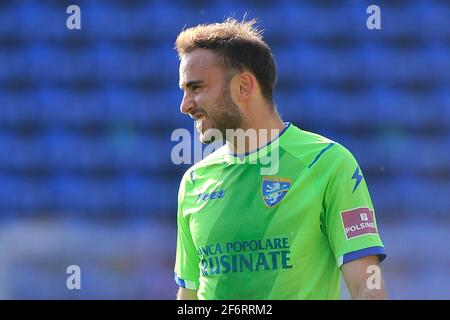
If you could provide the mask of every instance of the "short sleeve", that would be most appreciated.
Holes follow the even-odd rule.
[[[365,180],[361,170],[356,160],[348,150],[338,144],[331,156],[334,157],[330,168],[331,172],[324,196],[325,228],[330,245],[339,267],[346,263],[366,256],[377,255],[380,261],[384,260],[385,256],[384,246],[380,238],[376,221],[375,212]]]
[[[178,199],[177,222],[177,239],[176,258],[174,272],[175,272],[174,279],[179,286],[187,289],[198,290],[199,286],[199,277],[200,273],[199,266],[199,259],[196,248],[193,241],[189,225],[189,216],[184,216],[183,207],[183,203],[186,185],[185,184],[186,180],[184,176],[181,182],[179,190]]]

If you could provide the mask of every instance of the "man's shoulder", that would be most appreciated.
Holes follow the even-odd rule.
[[[293,129],[290,131],[290,135],[287,138],[283,140],[283,146],[289,149],[294,152],[297,151],[307,151],[311,150],[319,149],[331,143],[337,143],[331,139],[320,134],[311,132],[300,128],[293,125]]]
[[[293,156],[306,164],[310,168],[318,164],[334,162],[344,159],[345,160],[353,157],[350,151],[340,143],[323,135],[316,133],[300,129],[296,127],[293,133],[283,144],[284,149]]]
[[[183,180],[187,179],[192,177],[193,172],[199,170],[199,169],[203,169],[213,165],[217,165],[221,164],[225,162],[226,150],[226,146],[224,145],[222,146],[206,156],[201,160],[195,163],[190,167],[187,169],[183,176]]]

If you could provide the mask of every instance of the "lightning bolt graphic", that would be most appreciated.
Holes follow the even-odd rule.
[[[352,192],[353,194],[355,190],[356,190],[360,183],[363,177],[360,173],[360,171],[359,167],[357,167],[351,179],[355,179],[356,181],[354,188]]]

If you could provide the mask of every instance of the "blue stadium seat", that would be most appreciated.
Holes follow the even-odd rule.
[[[325,136],[337,142],[345,147],[350,150],[353,155],[356,159],[363,173],[370,172],[376,172],[385,166],[388,167],[389,165],[387,159],[388,154],[384,153],[383,146],[379,145],[376,140],[370,137],[353,136],[348,134],[336,133],[335,133],[329,135],[325,134]]]
[[[129,82],[135,82],[141,80],[150,80],[155,81],[159,85],[171,82],[177,83],[178,73],[178,62],[176,54],[171,45],[164,44],[156,47],[148,48],[141,50],[133,50],[130,48],[123,48],[116,46],[99,44],[101,45],[96,46],[94,55],[97,66],[92,72],[97,73],[97,78],[102,80],[102,82],[116,83]]]
[[[134,36],[147,39],[153,42],[167,41],[167,39],[174,39],[170,42],[174,42],[177,34],[182,30],[185,25],[189,25],[192,20],[191,10],[183,10],[180,4],[175,5],[172,3],[168,3],[156,1],[145,3],[141,6],[128,10],[123,10],[125,13],[118,14],[115,9],[111,9],[104,14],[100,36],[104,38],[115,38],[128,39]],[[117,18],[123,21],[120,25],[111,27],[109,25],[111,17]],[[98,9],[99,12],[94,14],[97,15],[102,14],[102,9]],[[123,30],[118,30],[119,26]]]
[[[93,2],[87,2],[83,7],[82,11],[83,15],[82,20],[82,30],[88,34],[93,39],[111,40],[126,39],[130,36],[130,23],[133,19],[133,13],[132,9],[123,10],[118,6],[112,3],[106,3],[98,1]]]
[[[123,193],[116,181],[111,179],[105,180],[101,180],[81,178],[72,175],[59,175],[52,183],[55,190],[55,203],[59,212],[66,213],[70,215],[89,214],[92,219],[96,215],[106,217],[115,210],[122,210],[124,202]]]
[[[155,35],[153,31],[155,24],[156,12],[150,8],[154,6],[151,1],[139,3],[135,2],[125,7],[121,6],[116,3],[95,1],[87,3],[83,6],[83,13],[84,21],[83,32],[86,32],[91,39],[111,41],[118,40],[124,40],[128,41],[135,38],[155,40]]]
[[[165,37],[159,37],[159,34],[154,32],[155,25],[155,21],[158,10],[155,10],[155,2],[151,1],[145,1],[140,5],[133,4],[126,9],[128,12],[129,17],[127,22],[121,27],[125,28],[128,35],[126,39],[131,39],[135,38],[144,39],[148,41],[155,42],[163,41]],[[161,3],[162,6],[166,3]]]
[[[278,37],[290,43],[297,43],[300,41],[310,41],[314,39],[328,39],[339,36],[345,36],[345,31],[355,29],[353,22],[355,14],[344,5],[338,5],[329,10],[324,10],[318,6],[310,3],[301,5],[293,2],[287,2],[268,9],[256,9],[256,16],[260,16],[266,30],[268,31],[264,34],[270,38],[274,38]]]
[[[212,23],[224,21],[226,18],[233,17],[238,20],[242,20],[246,16],[248,20],[257,17],[260,22],[267,21],[266,17],[262,16],[263,11],[258,7],[258,3],[261,3],[262,1],[257,2],[253,5],[247,1],[234,1],[220,0],[215,2],[213,6],[211,6],[205,10],[197,10],[197,13],[201,13],[201,16],[197,15],[196,19],[198,23],[205,23],[201,20]],[[278,7],[283,5],[282,2],[284,1],[279,1],[276,6],[272,6],[272,10],[275,11]]]
[[[368,102],[375,107],[372,119],[375,119],[379,125],[385,126],[414,129],[415,128],[441,128],[445,126],[446,119],[441,116],[445,111],[445,103],[442,103],[437,93],[412,93],[408,91],[392,90],[384,88],[372,90]]]
[[[20,161],[16,158],[21,158],[21,155],[17,154],[21,151],[18,139],[15,134],[7,133],[0,133],[0,150],[2,150],[2,156],[0,156],[0,167],[2,172],[7,172],[14,168],[20,167]]]
[[[134,90],[125,90],[119,87],[113,87],[103,91],[102,90],[103,103],[105,108],[103,116],[105,122],[113,124],[117,124],[124,123],[132,125],[138,125],[144,127],[148,126],[151,122],[151,113],[153,112],[151,106],[151,99],[148,93]]]
[[[42,180],[38,181],[16,176],[10,176],[2,175],[0,178],[0,212],[15,212],[25,214],[39,213],[51,204],[52,198],[51,190],[48,181]]]
[[[33,3],[29,3],[25,4],[23,3],[15,7],[14,11],[18,11],[20,15],[18,21],[20,21],[19,28],[10,30],[16,30],[23,38],[30,39],[58,39],[68,35],[68,30],[66,27],[66,20],[68,16],[65,11],[67,7]]]
[[[96,67],[95,62],[91,55],[90,51],[83,49],[81,50],[58,48],[40,45],[33,46],[29,46],[27,49],[30,53],[30,75],[37,81],[41,83],[54,82],[67,82],[79,80],[88,80],[92,81],[95,75],[94,71]]]
[[[48,154],[47,158],[50,166],[55,170],[86,170],[113,169],[114,164],[111,161],[114,156],[115,152],[113,145],[115,141],[106,136],[90,136],[67,133],[61,130],[55,130],[43,137],[42,145],[46,148]]]
[[[317,59],[321,59],[320,51],[305,46],[299,47],[286,47],[281,50],[275,52],[275,57],[277,64],[278,73],[280,81],[285,81],[295,85],[295,84],[300,83],[306,79],[310,81],[316,81],[320,75],[321,69],[317,69]]]
[[[11,35],[11,30],[19,30],[22,26],[23,20],[20,12],[16,6],[9,6],[0,10],[0,21],[3,21],[0,25],[0,38],[9,38]]]
[[[401,98],[404,103],[397,105],[397,109],[403,111],[403,118],[408,128],[433,128],[437,130],[445,128],[449,121],[449,118],[444,116],[446,107],[445,102],[440,100],[439,93],[435,91],[430,92],[419,93],[409,92],[401,92],[397,93]],[[403,122],[399,119],[400,122]]]
[[[364,59],[361,54],[346,50],[335,50],[332,52],[328,49],[324,47],[302,45],[296,46],[288,47],[275,51],[275,57],[278,69],[280,81],[286,81],[294,84],[306,81],[309,83],[323,83],[338,82],[352,80],[359,78],[364,74]]]
[[[335,90],[330,90],[320,86],[309,86],[302,94],[302,100],[305,112],[304,117],[318,128],[347,128],[350,124],[360,126],[363,124],[358,123],[358,116],[365,112],[357,104],[359,100],[359,95],[354,95],[344,94]]]
[[[40,114],[39,121],[50,127],[80,127],[97,125],[101,126],[106,122],[107,116],[108,106],[106,102],[106,97],[102,96],[102,93],[97,91],[91,92],[81,92],[73,90],[65,90],[51,86],[40,88],[37,92],[37,101],[40,107]]]
[[[56,48],[51,48],[47,46],[39,44],[28,45],[27,49],[29,53],[29,73],[31,77],[37,80],[39,79],[41,83],[45,83],[49,81],[62,78],[61,77],[59,69],[54,67],[57,66],[64,68],[65,61],[65,57],[61,54],[61,50]]]
[[[29,92],[0,91],[0,104],[1,108],[0,117],[0,124],[7,126],[19,126],[28,123],[35,123],[39,117],[40,107],[38,103],[36,103],[36,97],[33,91]]]
[[[178,181],[163,179],[154,178],[156,179],[143,178],[138,176],[124,176],[120,183],[124,188],[126,208],[130,213],[137,212],[146,212],[150,215],[154,214],[156,215],[162,212],[175,212],[177,204],[174,200],[177,196],[178,190]]]
[[[0,52],[0,81],[6,83],[17,80],[25,80],[28,76],[28,65],[27,52],[25,49],[21,49],[17,48],[19,49],[9,50],[5,49]]]
[[[51,297],[56,298],[56,289],[61,286],[57,282],[57,277],[53,277],[49,276],[51,267],[45,267],[48,261],[44,264],[40,260],[33,257],[26,257],[28,258],[23,258],[14,266],[14,270],[10,274],[12,286],[15,296],[19,295],[24,299],[51,299]],[[30,283],[33,283],[33,290],[30,290]],[[21,255],[25,256],[27,255],[23,254]]]
[[[119,87],[106,90],[103,93],[107,108],[104,118],[108,123],[127,123],[145,128],[158,127],[164,125],[169,128],[175,128],[182,124],[187,124],[183,120],[187,119],[188,117],[180,113],[179,107],[182,97],[182,92],[178,90],[175,83],[172,89],[140,91],[130,90],[126,91]]]
[[[156,173],[160,172],[164,170],[170,172],[172,168],[171,152],[174,144],[170,141],[170,135],[154,135],[137,136],[129,142],[128,146],[124,146],[122,151],[117,150],[115,160],[118,167],[124,170],[136,171],[137,170],[144,170]]]
[[[438,217],[443,217],[447,216],[450,209],[450,202],[448,198],[448,195],[450,191],[450,185],[447,181],[441,182],[426,180],[415,180],[407,185],[407,191],[406,195],[407,203],[407,212],[421,216],[425,215],[429,217],[433,216]]]
[[[137,56],[132,54],[129,49],[116,46],[106,45],[101,44],[96,47],[95,58],[97,65],[97,69],[96,71],[99,78],[104,80],[107,83],[120,83],[126,80],[134,79],[140,72],[139,67],[139,61]]]
[[[449,139],[441,138],[424,138],[418,135],[411,135],[391,133],[386,132],[377,137],[363,137],[357,138],[350,136],[345,136],[337,140],[351,150],[363,168],[382,174],[386,171],[395,175],[422,175],[437,176],[446,172],[450,172],[450,156],[439,150],[446,150],[450,147],[450,143]],[[405,165],[405,159],[408,159],[408,165]],[[413,152],[417,150],[421,150],[418,152]]]
[[[421,11],[423,10],[423,6],[411,5],[403,5],[395,6],[387,5],[383,7],[381,15],[381,29],[385,37],[394,39],[402,37],[411,37],[420,38],[420,32],[418,26],[419,21],[421,21]]]
[[[178,83],[166,89],[159,91],[153,91],[149,93],[151,100],[149,101],[152,112],[152,122],[159,122],[164,121],[166,127],[171,128],[182,127],[189,122],[190,119],[189,116],[185,115],[180,112],[180,106],[183,98],[183,94],[178,88]]]
[[[158,172],[165,168],[169,169],[172,164],[171,159],[171,152],[172,144],[170,140],[170,135],[159,136],[151,135],[143,135],[138,132],[116,130],[107,135],[98,135],[92,136],[78,135],[61,131],[55,131],[46,135],[42,141],[37,143],[41,147],[37,150],[44,149],[47,154],[46,160],[51,167],[55,170],[82,170],[86,172],[98,170],[113,170],[130,171],[135,172],[144,170],[154,172]]]
[[[442,110],[444,110],[441,116],[443,120],[445,129],[449,131],[450,131],[450,91],[447,87],[446,91],[445,89],[437,93],[437,103],[441,106]]]
[[[448,27],[448,23],[450,19],[450,9],[447,1],[447,5],[445,5],[444,1],[434,3],[430,1],[426,1],[420,8],[420,17],[416,25],[420,25],[420,28],[415,28],[416,32],[417,32],[421,35],[422,39],[426,39],[429,41],[444,41],[450,37],[450,31]]]
[[[8,172],[12,170],[21,172],[26,172],[29,170],[35,170],[44,169],[48,166],[46,149],[37,136],[28,137],[26,138],[17,136],[13,134],[0,134],[0,147],[4,156],[0,157],[0,169]]]
[[[423,49],[418,49],[402,51],[385,47],[375,47],[371,45],[366,48],[364,55],[364,61],[366,72],[366,79],[373,83],[380,84],[385,84],[406,83],[420,81],[430,81],[434,80],[433,69],[429,67],[429,64],[426,59],[426,51]]]
[[[392,81],[392,77],[391,75],[392,69],[396,67],[392,58],[391,51],[387,48],[373,45],[372,43],[362,47],[362,52],[365,65],[365,80],[370,82],[371,85],[384,84],[388,83],[389,85]]]
[[[434,82],[438,84],[443,83],[450,83],[450,72],[447,71],[450,70],[450,60],[449,58],[450,54],[450,50],[448,46],[442,46],[431,46],[427,48],[426,54],[422,58],[426,61],[422,62],[426,67],[430,69],[429,72],[433,77],[429,80]]]
[[[140,53],[137,58],[139,61],[139,69],[146,73],[147,77],[155,81],[157,85],[165,84],[168,85],[178,85],[179,63],[176,52],[173,48],[174,43],[170,42],[166,42],[153,47],[145,52]]]
[[[425,173],[436,176],[439,176],[446,172],[450,172],[450,156],[449,152],[441,152],[444,150],[450,150],[450,139],[443,137],[437,136],[432,138],[420,137],[411,137],[408,153],[410,157],[409,160],[409,166],[412,174],[417,173]],[[415,156],[411,156],[412,153]]]

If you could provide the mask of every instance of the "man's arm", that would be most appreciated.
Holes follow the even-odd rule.
[[[361,258],[342,265],[342,272],[348,289],[351,295],[352,299],[369,300],[380,300],[387,299],[384,282],[379,265],[378,257],[373,255]]]
[[[177,300],[198,300],[197,295],[197,290],[192,290],[179,287],[179,289],[177,295]]]

